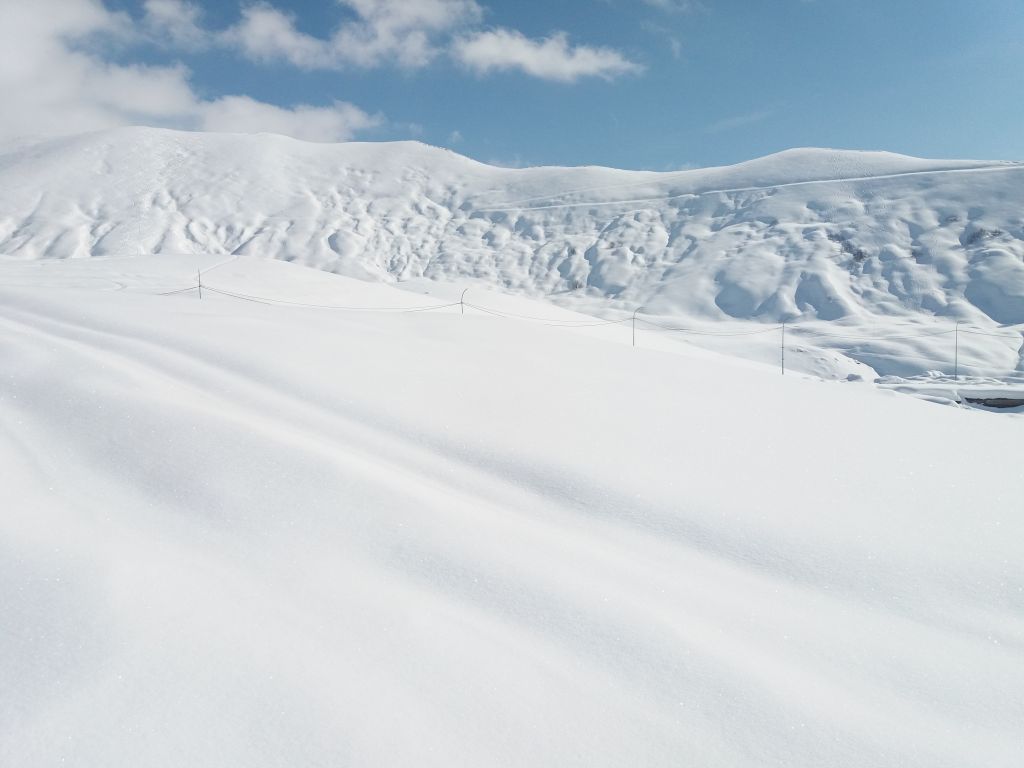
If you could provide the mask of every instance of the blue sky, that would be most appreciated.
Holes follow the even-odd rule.
[[[130,122],[219,130],[274,130],[315,139],[420,139],[485,161],[509,164],[598,164],[632,168],[665,169],[736,162],[794,146],[883,149],[922,156],[1024,159],[1024,7],[1019,0],[932,0],[926,3],[907,0],[517,0],[276,0],[256,4],[234,0],[40,0],[26,28],[66,46],[67,61],[40,62],[39,67],[75,69],[78,86],[68,86],[67,115],[62,121],[59,105],[28,103],[6,133],[30,132],[34,109],[44,130],[51,123],[91,127]],[[107,88],[112,66],[121,72],[121,101],[96,95],[90,104],[82,94]],[[45,16],[63,10],[75,25],[39,32]]]

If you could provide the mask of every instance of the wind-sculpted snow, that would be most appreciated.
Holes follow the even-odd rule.
[[[416,143],[322,145],[271,136],[206,135],[146,129],[123,129],[12,148],[0,156],[0,254],[25,259],[137,254],[244,254],[287,260],[373,281],[431,280],[490,286],[526,296],[544,296],[594,315],[630,311],[702,321],[837,322],[851,335],[906,335],[908,324],[918,331],[953,330],[955,320],[1009,335],[964,360],[981,376],[1020,375],[1023,338],[1013,338],[1024,318],[1024,170],[1022,164],[920,160],[887,153],[795,150],[731,167],[668,173],[631,172],[597,168],[500,169]],[[823,343],[823,347],[870,367],[874,374],[910,375],[931,371],[953,372],[952,344],[942,339],[923,348]],[[825,364],[819,372],[829,376],[839,369]]]
[[[0,766],[291,767],[298,766],[824,766],[844,768],[1016,768],[1024,751],[1024,562],[1019,419],[931,405],[863,386],[810,380],[680,347],[673,352],[630,347],[627,327],[606,337],[450,308],[420,313],[343,312],[245,301],[212,292],[164,295],[218,260],[167,257],[0,264]],[[426,308],[448,300],[253,259],[237,259],[204,273],[204,285],[319,304]],[[525,300],[484,294],[476,301],[530,316],[550,311]]]
[[[0,159],[0,253],[28,258],[140,253],[241,253],[286,259],[341,273],[384,280],[477,278],[531,296],[573,290],[664,313],[771,320],[928,313],[1011,324],[1024,322],[1024,167],[1012,164],[920,160],[883,153],[796,150],[732,167],[671,173],[628,172],[597,168],[499,169],[416,143],[319,145],[270,136],[222,136],[126,128],[12,150]]]

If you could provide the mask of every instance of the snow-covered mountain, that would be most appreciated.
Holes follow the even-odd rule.
[[[838,318],[861,313],[904,314],[926,312],[1006,323],[1024,323],[1024,164],[920,160],[888,153],[794,150],[731,167],[664,173],[618,171],[601,168],[498,169],[419,143],[314,145],[282,137],[200,134],[136,128],[101,132],[14,149],[0,156],[0,253],[33,258],[157,252],[242,253],[280,258],[342,273],[386,280],[423,276],[437,279],[478,278],[533,295],[579,289],[658,311],[740,318]]]
[[[284,259],[351,276],[384,281],[419,279],[481,283],[528,296],[549,296],[564,304],[595,313],[642,308],[646,313],[708,321],[838,321],[842,326],[875,324],[891,335],[906,323],[948,330],[957,319],[987,330],[1024,321],[1024,163],[922,160],[886,153],[802,149],[729,167],[661,173],[589,168],[498,169],[418,142],[315,145],[282,137],[202,134],[131,127],[12,147],[0,154],[0,254],[29,259],[136,254],[247,254]],[[884,374],[952,366],[945,339],[941,350],[915,349],[919,363],[893,362],[891,351],[841,348],[840,352]],[[1012,334],[978,355],[978,370],[1020,371],[1020,355]]]

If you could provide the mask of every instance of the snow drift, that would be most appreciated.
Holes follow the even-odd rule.
[[[546,327],[453,308],[421,313],[345,312],[260,304],[211,293],[163,296],[218,259],[167,257],[0,263],[0,764],[7,766],[453,766],[829,766],[833,768],[1016,768],[1024,751],[1024,578],[1020,420],[917,402],[866,386],[808,380],[686,349],[630,349],[628,337],[595,338],[590,330]],[[209,282],[259,295],[287,290],[295,301],[398,307],[435,305],[438,298],[244,257],[207,272]],[[544,308],[505,296],[502,307],[526,315]]]

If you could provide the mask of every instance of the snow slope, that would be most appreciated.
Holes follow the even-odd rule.
[[[665,173],[619,171],[601,168],[494,168],[418,143],[323,145],[272,136],[201,134],[132,127],[13,147],[0,152],[0,254],[22,259],[161,253],[247,254],[288,260],[374,281],[426,279],[489,286],[521,295],[550,297],[567,306],[604,316],[641,307],[646,314],[695,322],[828,323],[852,338],[807,342],[818,374],[844,377],[854,360],[876,374],[953,373],[952,340],[922,335],[953,330],[954,320],[1005,336],[967,339],[961,372],[1006,378],[1024,375],[1024,211],[1024,164],[921,160],[887,153],[799,149],[730,167]],[[855,343],[866,336],[923,337],[913,344]]]
[[[919,402],[860,385],[814,381],[692,350],[631,349],[628,337],[596,337],[593,329],[555,328],[453,308],[417,313],[350,312],[258,303],[209,292],[158,296],[223,259],[166,257],[0,265],[0,765],[193,766],[645,766],[1016,767],[1024,750],[1024,578],[1020,420]],[[438,298],[244,257],[209,270],[203,282],[264,294],[286,290],[296,302],[423,308]],[[535,303],[506,297],[505,310],[536,314]]]

